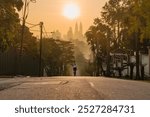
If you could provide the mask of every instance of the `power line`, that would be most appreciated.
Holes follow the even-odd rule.
[[[36,25],[40,25],[39,24],[35,24],[28,22],[24,22],[29,25],[34,25],[32,26]],[[21,18],[21,20],[22,20],[22,19]]]
[[[36,32],[41,32],[38,30],[31,30],[29,31]]]
[[[0,4],[0,7],[4,9],[11,15],[15,18],[17,18],[17,17],[13,12],[9,10],[5,7]],[[38,24],[34,24],[26,21],[25,23],[29,25],[30,25],[32,26],[28,28],[32,28],[38,26],[40,25]],[[45,35],[47,36],[45,37],[50,37],[47,35],[49,34],[47,33],[52,34],[52,32],[47,32],[45,28],[45,26],[43,26]],[[31,30],[29,31],[40,32],[39,30],[38,30]],[[22,20],[24,19],[20,18],[19,17],[20,21],[24,21]]]
[[[43,26],[44,28],[44,30],[47,35],[50,34],[55,33],[52,31],[50,32],[46,31],[45,26]]]
[[[16,18],[16,16],[12,11],[8,10],[9,9],[5,7],[0,4],[0,7],[4,9],[15,18]],[[34,24],[29,22],[25,22],[26,24],[31,25],[36,25],[38,24]],[[20,18],[19,18],[22,22],[24,20]]]
[[[32,28],[40,25],[41,24],[36,24],[30,27],[28,28]]]
[[[49,33],[53,33],[51,32],[47,32],[43,24],[43,30],[44,28],[43,33],[44,36],[43,37],[51,38],[49,37],[51,36],[47,34]],[[40,32],[40,30],[32,30],[34,29],[30,30],[32,32]]]
[[[43,24],[44,31],[47,37],[49,37],[44,25]]]

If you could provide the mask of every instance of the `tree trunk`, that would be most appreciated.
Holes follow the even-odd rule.
[[[109,76],[110,76],[110,39],[108,37],[107,42],[107,64],[106,75]]]
[[[136,79],[139,80],[140,78],[140,76],[139,71],[140,73],[139,66],[139,51],[136,51]]]
[[[96,71],[95,69],[96,73],[96,76],[99,76],[100,72],[99,74],[99,59],[98,61],[99,58],[97,54],[96,56]]]
[[[141,80],[144,80],[144,73],[145,75],[144,65],[142,65],[141,68]]]
[[[139,30],[137,34],[136,32],[136,39],[135,37],[136,41],[136,80],[139,80],[140,78],[140,68],[139,70],[140,63],[139,65],[140,59],[139,54],[139,50],[140,46],[139,48],[140,44],[139,34]]]
[[[106,75],[109,76],[110,76],[110,54],[108,54],[107,57],[107,66]]]
[[[134,63],[130,63],[130,79],[133,79],[133,73],[134,67]]]

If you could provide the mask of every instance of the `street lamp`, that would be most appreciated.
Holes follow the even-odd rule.
[[[23,44],[24,35],[25,23],[29,13],[29,4],[30,2],[35,3],[36,3],[36,0],[25,0],[24,3],[23,12],[22,25],[21,39],[20,50],[20,56],[22,56]]]

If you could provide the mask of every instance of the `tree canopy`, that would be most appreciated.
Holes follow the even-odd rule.
[[[71,42],[67,41],[57,40],[50,38],[52,39],[44,39],[43,42],[43,50],[42,48],[43,54],[41,55],[43,55],[42,59],[44,63],[44,68],[46,68],[46,71],[49,76],[56,75],[69,75],[68,66],[70,66],[74,61],[74,46]]]
[[[150,38],[150,3],[146,0],[110,0],[103,6],[100,18],[95,19],[93,24],[86,33],[87,41],[91,47],[91,49],[95,56],[99,56],[106,55],[107,52],[107,56],[102,57],[105,58],[107,64],[111,62],[108,62],[108,61],[110,57],[110,52],[115,50],[118,49],[124,49],[131,52],[136,52],[136,66],[137,72],[136,70],[137,76],[137,80],[139,76],[139,52],[143,47],[144,40],[146,40]],[[95,59],[95,61],[99,61],[97,60],[103,61],[103,60],[99,59]],[[101,64],[98,65],[101,66]]]
[[[23,4],[22,0],[1,0],[0,3],[0,51],[2,51],[2,52],[6,50],[10,45],[11,47],[12,41],[13,43],[14,38],[18,32],[17,31],[18,28],[20,24],[19,16],[17,12],[16,11],[16,10],[20,11],[23,5]]]

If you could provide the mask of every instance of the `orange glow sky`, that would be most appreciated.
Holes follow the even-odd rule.
[[[37,2],[35,3],[30,3],[30,10],[29,15],[27,21],[28,22],[35,24],[40,23],[38,22],[43,21],[47,32],[50,32],[58,29],[62,34],[66,34],[70,26],[74,29],[75,23],[81,21],[83,25],[83,31],[85,32],[88,28],[93,23],[93,19],[100,16],[100,13],[101,9],[108,0],[37,0]],[[69,19],[66,17],[64,17],[62,13],[65,5],[71,2],[77,4],[80,9],[80,17],[77,17],[79,18],[73,20]],[[35,28],[32,29],[34,30],[39,30],[39,27]],[[37,31],[36,34],[37,35],[38,35]]]

